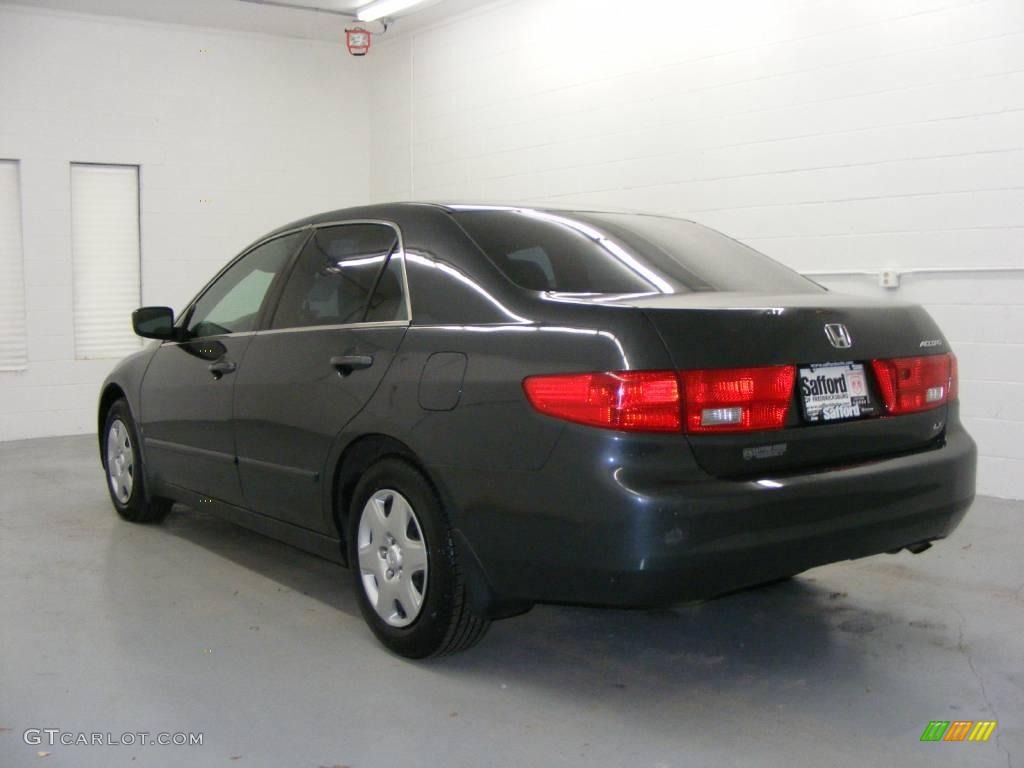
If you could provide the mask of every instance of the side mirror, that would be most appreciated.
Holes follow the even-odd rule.
[[[135,333],[141,337],[162,340],[178,340],[179,332],[174,325],[174,317],[172,308],[161,306],[151,306],[137,309],[132,314],[132,324]]]

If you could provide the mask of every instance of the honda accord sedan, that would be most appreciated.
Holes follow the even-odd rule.
[[[904,549],[918,553],[956,528],[974,497],[976,449],[958,416],[956,359],[936,324],[921,307],[834,294],[735,240],[690,221],[651,215],[517,207],[404,203],[368,206],[312,216],[272,231],[233,258],[176,317],[168,307],[143,307],[132,315],[137,334],[156,341],[118,364],[102,387],[98,416],[100,453],[113,506],[125,520],[158,522],[175,502],[202,509],[347,566],[364,617],[378,639],[396,654],[417,658],[463,650],[480,640],[491,621],[523,612],[538,602],[634,607],[705,598],[788,577],[814,566]]]

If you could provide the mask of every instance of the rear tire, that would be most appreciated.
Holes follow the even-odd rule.
[[[349,510],[347,538],[349,563],[356,595],[363,617],[379,641],[395,654],[413,659],[450,654],[467,649],[481,640],[491,623],[469,600],[468,575],[459,560],[449,521],[433,487],[418,469],[399,458],[385,458],[369,468],[357,484]]]
[[[116,512],[125,520],[138,523],[149,523],[161,521],[171,509],[172,501],[161,498],[147,498],[145,487],[145,477],[137,429],[126,401],[122,398],[114,402],[108,411],[104,423],[102,460],[107,482],[107,489]]]

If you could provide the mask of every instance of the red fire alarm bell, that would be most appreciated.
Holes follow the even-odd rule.
[[[371,44],[371,33],[365,29],[359,28],[345,29],[346,37],[346,45],[350,54],[354,56],[365,56],[369,49]]]

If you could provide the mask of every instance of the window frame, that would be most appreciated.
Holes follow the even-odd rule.
[[[143,298],[143,275],[144,265],[143,242],[143,184],[141,163],[131,163],[70,160],[68,164],[68,194],[70,217],[70,227],[68,231],[70,241],[73,332],[72,337],[74,361],[118,360],[128,355],[136,353],[144,348],[144,339],[136,337],[137,346],[118,354],[97,356],[88,355],[79,350],[80,337],[79,332],[77,291],[75,274],[82,272],[76,268],[75,247],[75,196],[74,192],[76,168],[83,169],[132,169],[135,173],[135,208],[134,215],[137,231],[137,264],[138,274],[135,304],[139,307]]]
[[[248,246],[220,269],[185,307],[175,321],[175,327],[186,329],[196,304],[228,270],[254,250],[278,238],[305,231],[307,235],[299,240],[298,244],[270,285],[261,308],[254,330],[224,334],[217,337],[239,337],[252,334],[287,333],[328,329],[390,327],[408,326],[412,323],[413,311],[409,287],[404,235],[401,227],[391,220],[359,218],[312,223],[271,234]],[[400,257],[402,284],[408,316],[405,320],[359,322],[355,323],[290,327],[275,329],[268,327],[276,311],[284,288],[294,269],[303,250],[317,229],[356,224],[382,225],[389,227],[397,234],[398,246],[390,258]],[[173,344],[188,343],[189,339],[182,342],[166,341],[162,344]],[[386,262],[381,269],[388,267]]]
[[[17,265],[18,271],[16,292],[20,298],[20,306],[14,315],[20,318],[20,332],[16,334],[21,346],[21,355],[8,362],[0,361],[0,373],[21,373],[28,370],[31,362],[28,328],[25,240],[24,191],[22,160],[18,158],[0,156],[0,164],[10,164],[14,170],[16,199],[18,208],[17,220],[18,232],[18,254]]]

